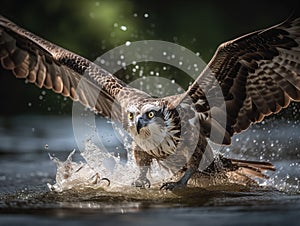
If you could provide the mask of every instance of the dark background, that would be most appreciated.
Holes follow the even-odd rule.
[[[203,60],[208,62],[219,44],[249,32],[279,23],[292,14],[299,15],[298,1],[287,0],[283,1],[147,1],[64,1],[57,0],[47,1],[34,0],[29,1],[1,0],[0,13],[21,26],[50,41],[85,57],[93,61],[97,57],[115,47],[123,44],[127,41],[134,41],[148,39],[155,39],[173,42],[186,47],[194,52],[199,52]],[[32,85],[25,84],[25,80],[17,79],[4,73],[0,73],[0,115],[7,116],[38,113],[47,114],[70,114],[72,107],[71,101],[44,89],[39,89]],[[284,115],[298,116],[299,105],[293,105]],[[135,77],[127,71],[117,74],[123,79],[127,78],[131,80]],[[182,73],[171,69],[163,76],[170,77]],[[180,84],[187,85],[187,81],[183,81],[180,76],[176,81]],[[127,31],[123,31],[119,28],[123,25],[127,26]]]

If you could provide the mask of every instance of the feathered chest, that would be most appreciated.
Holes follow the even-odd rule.
[[[149,130],[147,128],[134,138],[134,140],[139,147],[140,147],[146,152],[150,155],[156,158],[164,158],[170,155],[175,153],[177,147],[179,142],[179,136],[177,135],[178,131],[169,131],[165,129],[162,129],[157,126],[153,125],[152,127],[158,127],[156,128],[151,130],[151,135]]]
[[[194,112],[191,114],[185,114],[188,113],[182,110],[180,112],[177,108],[176,112],[165,112],[163,120],[155,121],[142,128],[139,132],[133,127],[129,128],[129,131],[135,143],[144,151],[155,158],[159,159],[163,159],[183,149],[191,143],[197,143],[198,137],[199,129],[194,129],[196,128],[195,124],[197,117]]]

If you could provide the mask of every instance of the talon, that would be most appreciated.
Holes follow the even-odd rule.
[[[106,186],[110,186],[110,180],[107,178],[101,178],[100,181],[102,181],[103,180],[108,182],[108,185]]]
[[[133,185],[133,186],[141,188],[150,188],[151,184],[149,180],[147,179],[149,178],[139,178],[131,184]]]
[[[186,187],[186,185],[182,183],[178,182],[167,182],[163,184],[160,188],[160,190],[169,190],[182,189]]]

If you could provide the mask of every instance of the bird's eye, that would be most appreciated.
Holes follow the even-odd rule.
[[[150,119],[154,117],[154,115],[155,115],[153,111],[151,111],[147,113],[147,117]]]
[[[128,113],[128,119],[132,120],[133,118],[133,113],[129,112],[131,113]]]

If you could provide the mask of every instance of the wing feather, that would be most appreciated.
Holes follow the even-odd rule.
[[[91,108],[104,116],[115,119],[120,121],[120,111],[119,100],[120,92],[124,90],[128,93],[127,85],[97,65],[94,64],[88,60],[49,42],[19,27],[7,19],[0,15],[0,66],[18,78],[25,78],[31,83],[35,83],[39,88],[43,87],[51,89],[55,92],[63,95],[81,103]],[[112,111],[112,105],[114,105],[114,110]]]
[[[224,104],[226,108],[226,117],[227,121],[225,127],[227,132],[225,136],[240,132],[246,129],[253,123],[260,122],[266,116],[278,112],[289,105],[290,101],[300,101],[300,18],[294,19],[290,18],[284,22],[268,29],[256,31],[220,45],[212,59],[199,77],[189,89],[186,93],[193,101],[196,105],[200,99],[203,103],[203,92],[207,96],[216,86],[220,85],[224,99]],[[207,106],[197,109],[207,109],[211,110]],[[209,105],[206,100],[205,105]],[[224,139],[224,143],[229,139]]]

